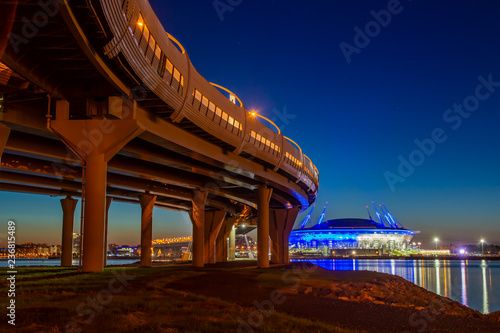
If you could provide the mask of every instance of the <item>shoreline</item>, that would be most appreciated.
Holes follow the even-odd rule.
[[[307,255],[303,256],[296,256],[290,255],[290,260],[309,260],[332,259],[351,259],[374,260],[450,260],[500,260],[500,255],[494,256],[419,256],[415,255],[411,256],[354,256],[311,256]],[[127,257],[119,256],[108,256],[107,259],[118,260],[140,260],[140,256],[131,256]],[[43,258],[18,258],[15,260],[41,260],[60,259],[60,257],[47,257]],[[162,262],[169,261],[175,262],[177,259],[167,258],[161,259],[154,259],[154,261]],[[7,261],[8,257],[0,257],[0,261]],[[79,260],[77,257],[72,260]]]
[[[417,255],[409,256],[376,256],[378,257],[370,256],[311,256],[308,255],[304,256],[296,256],[290,255],[290,260],[309,260],[332,259],[349,259],[376,260],[458,260],[456,261],[465,260],[500,260],[500,256],[481,256],[483,257],[475,256],[415,256]]]

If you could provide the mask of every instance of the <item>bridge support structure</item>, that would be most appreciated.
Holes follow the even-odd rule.
[[[220,231],[226,215],[226,210],[220,209],[222,210],[209,211],[205,211],[204,224],[204,241],[205,245],[204,252],[204,264],[215,264],[217,260],[216,249],[216,240],[218,235]]]
[[[228,240],[233,227],[236,220],[234,217],[227,217],[223,222],[216,239],[216,262],[228,262]]]
[[[257,215],[257,262],[259,268],[269,268],[269,211],[269,204],[272,194],[273,189],[266,186],[260,186],[256,192],[257,194],[258,210]]]
[[[152,195],[147,192],[139,196],[140,203],[142,212],[141,219],[141,267],[151,267],[152,263],[151,262],[152,235],[153,210],[157,197],[156,195]]]
[[[73,236],[74,214],[75,210],[78,200],[72,198],[69,196],[65,198],[60,200],[63,212],[62,238],[61,245],[61,267],[71,267],[72,263],[73,255],[72,257],[73,249]]]
[[[108,232],[109,214],[109,210],[112,199],[111,197],[107,197],[106,200],[106,212],[105,225],[104,244],[104,250],[103,265],[106,266],[107,264],[107,260],[108,240]]]
[[[230,230],[229,237],[228,255],[228,259],[229,261],[233,261],[235,260],[236,248],[235,250],[236,240],[236,229],[235,225],[232,225]]]
[[[49,129],[61,139],[82,161],[85,167],[84,187],[85,191],[83,197],[84,210],[82,271],[87,272],[102,271],[104,266],[104,240],[106,213],[106,190],[107,164],[115,154],[119,151],[132,139],[144,131],[138,125],[136,120],[132,119],[110,120],[103,118],[99,118],[87,120],[69,120],[69,101],[59,100],[56,105],[56,120],[49,122]]]
[[[207,198],[207,192],[199,190],[194,190],[192,196],[191,200],[192,204],[192,209],[190,213],[191,221],[192,219],[193,228],[192,259],[193,267],[204,267],[204,259],[205,238],[204,234],[205,228],[204,223],[205,225],[205,205]]]
[[[285,264],[289,263],[289,244],[288,239],[300,209],[297,207],[286,209],[275,209],[271,210],[270,219],[271,256],[271,262],[277,264]]]

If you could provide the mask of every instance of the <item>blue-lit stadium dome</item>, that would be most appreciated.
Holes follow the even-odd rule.
[[[334,219],[323,222],[325,209],[315,224],[307,229],[306,225],[310,220],[310,213],[303,221],[301,227],[292,231],[289,240],[289,244],[291,248],[300,249],[323,248],[326,246],[329,249],[364,249],[368,250],[389,249],[406,249],[414,234],[420,232],[415,230],[406,229],[387,211],[382,210],[383,216],[377,212],[378,222],[371,219],[351,218]]]

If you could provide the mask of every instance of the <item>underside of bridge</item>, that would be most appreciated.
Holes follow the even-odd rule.
[[[110,32],[102,22],[102,10],[91,5],[95,1],[15,1],[3,8],[7,24],[12,23],[10,37],[0,47],[0,190],[60,196],[63,210],[63,265],[71,265],[70,251],[76,198],[81,198],[84,209],[83,242],[83,271],[101,271],[104,265],[107,236],[107,210],[112,200],[140,204],[142,211],[141,228],[141,249],[151,248],[153,207],[189,212],[193,225],[193,263],[196,267],[227,260],[226,242],[235,224],[258,224],[258,253],[267,253],[270,236],[272,261],[278,263],[288,263],[288,236],[298,214],[314,201],[316,193],[293,177],[273,170],[266,162],[235,152],[236,148],[208,133],[187,120],[173,122],[171,117],[176,110],[144,85],[120,56],[110,59],[104,56],[102,50],[111,38]],[[151,251],[142,251],[141,265],[151,266]],[[266,267],[270,264],[266,255],[259,257],[259,266]]]

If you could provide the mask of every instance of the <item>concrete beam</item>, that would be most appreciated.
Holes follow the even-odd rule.
[[[310,196],[307,192],[308,188],[302,187],[286,177],[242,156],[226,151],[222,148],[210,143],[205,140],[183,130],[172,123],[159,118],[152,119],[149,112],[138,107],[136,111],[136,118],[143,128],[147,128],[147,132],[143,133],[140,137],[152,143],[158,142],[158,137],[190,150],[196,154],[190,154],[194,158],[213,165],[221,166],[225,169],[230,168],[233,173],[248,174],[252,174],[254,179],[260,182],[266,181],[271,183],[273,187],[282,191],[290,194],[291,198],[296,198],[296,194],[302,196],[305,200],[309,200]],[[290,202],[294,206],[302,204],[300,200],[295,199]],[[218,162],[214,164],[214,160]]]
[[[62,165],[28,157],[12,155],[6,153],[1,164],[2,168],[7,169],[18,170],[45,175],[63,177],[69,179],[81,179],[82,175],[81,167]],[[191,198],[191,191],[185,188],[173,185],[169,185],[156,181],[138,178],[130,176],[120,175],[108,172],[107,177],[107,181],[108,185],[113,185],[125,188],[129,188],[141,191],[148,191],[159,196],[178,199],[184,201],[190,202]],[[77,190],[81,190],[81,183],[53,178],[0,171],[0,180],[15,181],[37,185]],[[231,206],[230,202],[221,198],[207,199],[207,204],[211,207],[226,210],[232,214],[236,214],[234,206]],[[113,192],[118,196],[117,192]]]

